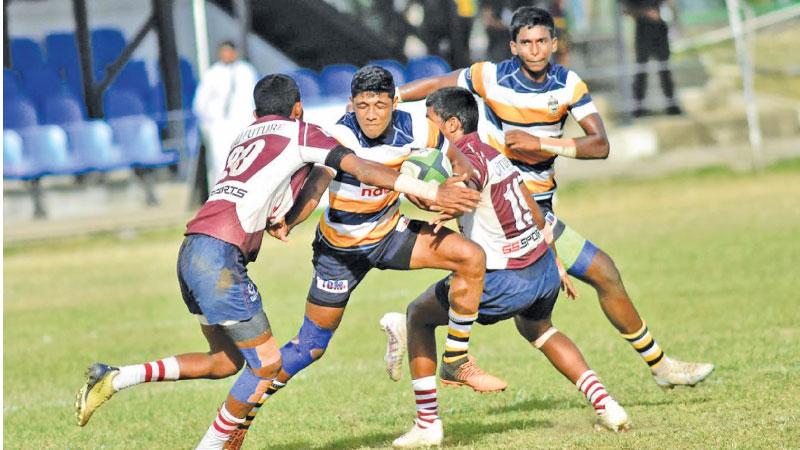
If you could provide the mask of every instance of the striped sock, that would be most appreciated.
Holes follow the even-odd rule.
[[[216,417],[196,448],[197,450],[216,449],[221,449],[226,441],[230,438],[230,434],[245,420],[237,418],[230,413],[223,404]]]
[[[628,341],[644,360],[650,366],[651,370],[656,368],[660,364],[664,357],[664,353],[651,334],[644,320],[641,329],[634,333],[630,334],[621,334]]]
[[[451,308],[448,312],[449,317],[448,328],[448,332],[445,345],[445,351],[443,359],[444,363],[451,363],[467,356],[471,326],[477,318],[478,314],[468,315],[462,315],[457,313]]]
[[[260,409],[263,405],[268,399],[270,397],[276,393],[285,386],[285,383],[282,383],[276,380],[273,380],[271,386],[267,390],[262,396],[258,403],[250,410],[245,418],[245,421],[238,427],[247,431],[258,413]]]
[[[613,401],[603,385],[596,376],[595,372],[591,370],[588,370],[581,375],[576,383],[576,387],[581,391],[594,408],[596,413],[599,414],[605,410],[605,406],[608,401]]]
[[[424,429],[429,427],[433,422],[439,418],[438,413],[438,408],[436,384],[436,376],[430,376],[412,380],[412,387],[415,393],[417,416],[415,422],[418,427]]]
[[[176,357],[172,356],[163,359],[141,364],[119,367],[120,373],[112,379],[112,385],[115,391],[139,384],[148,382],[165,381],[174,381],[179,379],[180,371]]]

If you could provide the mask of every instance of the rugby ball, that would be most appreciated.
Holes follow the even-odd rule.
[[[434,148],[423,148],[419,149],[414,149],[406,160],[401,165],[400,172],[406,174],[410,175],[420,180],[428,182],[432,181],[440,184],[452,175],[452,167],[450,161],[442,151]]]

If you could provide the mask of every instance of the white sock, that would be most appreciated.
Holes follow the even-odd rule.
[[[436,376],[430,376],[412,380],[412,387],[414,391],[417,411],[416,425],[420,428],[424,429],[430,426],[433,422],[439,418],[438,413],[438,406],[436,384]]]
[[[222,449],[224,445],[228,440],[231,433],[237,429],[238,425],[244,422],[245,418],[236,418],[229,412],[223,403],[216,417],[196,448],[196,450],[209,450]]]
[[[164,381],[173,381],[178,379],[180,374],[180,369],[176,358],[173,356],[163,359],[141,364],[120,367],[120,373],[112,379],[112,384],[115,391],[119,391],[128,387],[147,382]]]

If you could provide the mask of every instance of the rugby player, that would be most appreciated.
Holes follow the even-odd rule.
[[[481,247],[449,229],[434,230],[427,222],[408,219],[400,214],[399,193],[395,190],[378,188],[368,183],[363,183],[344,173],[337,173],[335,177],[311,182],[320,184],[314,191],[320,193],[329,181],[329,206],[322,214],[313,247],[313,272],[303,323],[297,335],[281,348],[282,368],[264,397],[227,445],[226,449],[240,448],[246,432],[264,401],[284,386],[288,380],[322,356],[341,321],[352,293],[372,268],[400,270],[435,268],[453,272],[447,295],[450,299],[448,331],[458,335],[458,340],[451,340],[443,355],[444,378],[456,383],[465,384],[480,392],[501,391],[507,386],[505,382],[482,371],[467,354],[471,326],[476,317],[485,268],[485,256]],[[396,110],[395,86],[391,72],[376,66],[366,66],[357,71],[351,82],[351,100],[353,111],[345,114],[328,132],[360,157],[398,169],[414,148],[442,146],[443,140],[437,128],[426,120],[414,120],[408,112]],[[293,225],[291,213],[285,228],[269,230],[277,237],[284,238]],[[299,203],[296,208],[308,212],[313,209]],[[456,159],[456,167],[464,161]]]
[[[519,172],[505,156],[480,140],[477,131],[479,113],[476,101],[468,90],[456,87],[442,89],[428,96],[426,103],[428,117],[436,124],[448,141],[468,158],[473,167],[467,186],[481,193],[481,201],[475,211],[459,218],[459,226],[464,235],[481,246],[486,254],[486,272],[477,323],[488,325],[513,317],[519,333],[536,348],[543,352],[557,370],[578,387],[596,411],[598,426],[617,431],[628,428],[628,418],[624,410],[607,392],[572,341],[552,326],[551,314],[561,285],[574,298],[574,291],[565,272],[548,246],[544,233],[545,219],[530,196]],[[407,334],[410,368],[418,415],[410,431],[395,440],[392,445],[397,448],[414,448],[441,444],[443,437],[442,421],[439,417],[436,384],[436,349],[435,328],[447,323],[448,298],[446,294],[451,277],[446,277],[429,288],[408,306],[407,315],[388,313],[383,320],[389,337]]]
[[[558,254],[571,275],[592,286],[597,292],[601,308],[611,323],[633,347],[649,367],[656,383],[663,388],[671,388],[677,385],[694,385],[704,380],[714,369],[713,364],[684,362],[667,357],[636,310],[625,289],[619,272],[610,256],[552,214],[552,200],[556,190],[554,160],[559,156],[581,159],[605,159],[609,153],[609,145],[603,123],[585,84],[576,73],[562,66],[550,62],[550,56],[557,48],[553,19],[547,11],[534,7],[523,7],[515,10],[510,27],[512,58],[499,63],[479,62],[466,69],[454,71],[447,75],[418,80],[398,88],[397,95],[401,101],[417,101],[443,87],[458,86],[466,88],[482,99],[487,123],[486,142],[508,157],[520,171],[526,186],[546,216],[553,218],[553,230]],[[570,113],[586,134],[574,139],[563,137],[563,127]]]
[[[256,259],[267,224],[279,221],[291,206],[291,198],[312,164],[323,165],[339,176],[343,174],[374,186],[427,197],[448,210],[468,210],[477,204],[479,196],[448,181],[440,186],[431,185],[377,163],[362,159],[317,127],[302,121],[303,111],[298,87],[292,79],[284,75],[269,75],[258,82],[254,90],[255,121],[237,137],[228,156],[224,174],[218,180],[208,200],[188,225],[178,259],[178,277],[183,299],[190,313],[196,316],[210,348],[208,352],[183,354],[141,364],[117,367],[95,362],[87,371],[87,381],[78,394],[76,409],[78,424],[84,426],[97,408],[119,391],[141,383],[202,378],[218,379],[232,376],[245,367],[197,448],[221,448],[232,432],[262,396],[281,366],[281,354],[262,306],[261,295],[247,273],[246,265]]]

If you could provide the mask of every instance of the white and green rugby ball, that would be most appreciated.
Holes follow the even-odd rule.
[[[401,173],[407,174],[423,181],[428,182],[432,181],[441,184],[452,175],[452,167],[450,161],[442,151],[434,148],[421,148],[412,150],[411,154],[403,163],[400,169]]]

